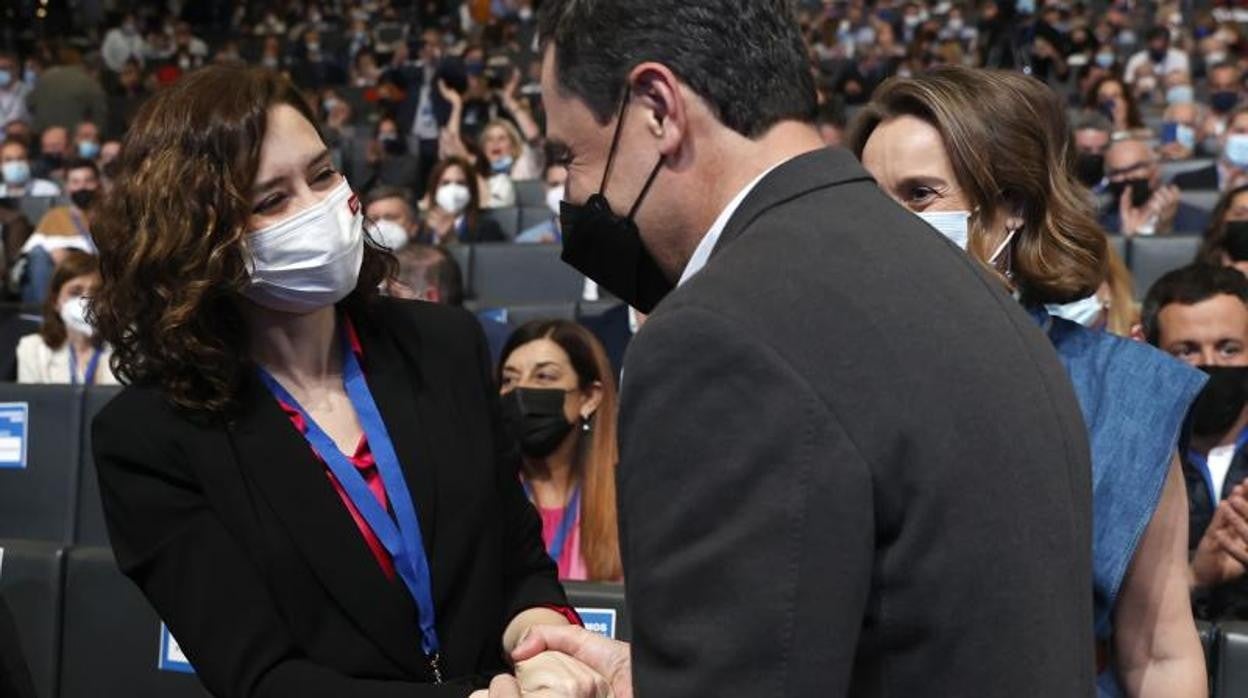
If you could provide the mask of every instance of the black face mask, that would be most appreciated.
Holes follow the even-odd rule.
[[[59,154],[44,154],[41,159],[46,170],[57,170],[62,168],[65,163],[65,158]]]
[[[388,155],[397,156],[404,154],[407,150],[406,144],[400,139],[396,137],[384,138],[380,139],[384,149]]]
[[[501,397],[502,415],[505,428],[520,444],[522,453],[529,458],[545,458],[555,451],[574,425],[567,421],[564,410],[566,391],[558,389],[516,388]]]
[[[619,142],[628,102],[626,93],[620,112],[599,191],[581,205],[561,202],[560,219],[563,241],[562,260],[632,307],[648,314],[674,287],[645,248],[633,219],[663,164],[662,157],[655,166],[627,216],[621,217],[613,212],[605,196],[605,189]]]
[[[1104,155],[1089,153],[1079,153],[1076,161],[1075,174],[1079,181],[1089,188],[1094,187],[1104,179]]]
[[[97,195],[97,190],[91,190],[83,189],[71,193],[70,198],[72,202],[77,208],[85,210],[90,208]]]
[[[1232,221],[1227,223],[1222,244],[1223,249],[1233,261],[1238,262],[1248,260],[1248,221]]]
[[[1219,436],[1225,433],[1240,416],[1248,399],[1248,367],[1200,366],[1209,376],[1209,380],[1191,408],[1190,416],[1192,433],[1198,436]]]
[[[1124,191],[1129,187],[1131,191],[1131,207],[1139,208],[1145,205],[1151,197],[1152,193],[1149,180],[1144,178],[1135,178],[1109,183],[1109,191],[1112,197],[1110,206],[1116,209]]]
[[[1165,48],[1160,49],[1149,49],[1149,56],[1153,63],[1162,63],[1166,58],[1169,50]]]
[[[1210,106],[1215,112],[1224,114],[1229,112],[1234,109],[1239,100],[1239,94],[1235,91],[1216,91],[1210,94],[1209,100]]]

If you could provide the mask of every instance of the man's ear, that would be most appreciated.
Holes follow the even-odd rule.
[[[646,62],[637,66],[630,72],[628,80],[635,98],[640,99],[645,108],[647,130],[656,140],[660,154],[667,157],[677,152],[684,136],[688,131],[688,106],[685,100],[685,92],[673,73],[664,65],[654,62]]]

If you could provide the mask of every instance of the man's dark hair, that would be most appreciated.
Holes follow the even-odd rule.
[[[1171,304],[1193,305],[1223,294],[1235,296],[1248,305],[1248,277],[1233,267],[1193,264],[1169,272],[1163,276],[1149,289],[1142,306],[1141,321],[1146,339],[1151,345],[1158,346],[1160,337],[1159,316],[1162,309]]]
[[[397,280],[418,293],[429,287],[436,287],[439,292],[440,303],[460,308],[463,304],[464,294],[462,274],[458,264],[454,258],[445,248],[419,243],[411,243],[399,249],[395,254],[399,264]]]
[[[83,158],[75,158],[66,163],[65,170],[66,175],[72,171],[80,169],[90,169],[98,180],[100,176],[100,170],[97,164],[91,160]]]
[[[394,186],[382,185],[369,190],[365,198],[365,208],[369,207],[375,202],[387,199],[396,198],[401,200],[408,208],[414,219],[416,211],[410,200],[410,192],[407,188]]]
[[[815,83],[792,0],[546,0],[541,8],[539,30],[543,47],[553,44],[557,79],[562,89],[585,102],[600,124],[609,123],[619,108],[628,72],[648,60],[663,64],[709,104],[724,125],[749,138],[757,138],[782,120],[813,121],[816,109]]]
[[[1152,43],[1151,42],[1158,39],[1164,39],[1169,45],[1171,37],[1170,31],[1167,27],[1158,25],[1149,29],[1146,36],[1146,42]]]

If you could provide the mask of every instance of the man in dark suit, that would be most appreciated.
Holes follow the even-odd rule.
[[[1017,303],[963,253],[886,197],[849,153],[824,147],[813,125],[814,87],[791,3],[774,0],[547,0],[542,9],[548,137],[567,147],[571,163],[563,213],[566,259],[633,306],[647,311],[661,290],[652,269],[676,287],[657,305],[629,349],[623,376],[618,487],[625,580],[633,630],[631,685],[641,697],[878,696],[1087,696],[1093,687],[1089,457],[1084,428],[1070,384],[1052,349]],[[623,651],[597,668],[625,688]]]
[[[1100,218],[1101,224],[1108,232],[1127,236],[1161,234],[1201,234],[1209,224],[1209,212],[1180,201],[1180,187],[1162,184],[1158,155],[1151,144],[1141,137],[1132,134],[1114,139],[1105,154],[1105,172],[1108,183],[1109,200]]]

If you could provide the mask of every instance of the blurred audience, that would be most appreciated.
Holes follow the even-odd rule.
[[[445,248],[421,243],[412,243],[399,250],[396,255],[399,265],[397,276],[386,286],[388,295],[400,298],[438,303],[459,307],[463,307],[465,292],[462,272],[452,253]],[[512,332],[511,326],[480,313],[477,317],[483,329],[490,349],[493,364],[497,365],[504,346]]]
[[[451,243],[501,242],[506,239],[498,223],[483,214],[481,203],[481,187],[476,172],[468,162],[461,158],[453,157],[442,161],[436,166],[431,174],[428,192],[422,206],[423,217],[416,235],[418,242],[438,245]]]
[[[118,384],[109,367],[110,350],[97,336],[90,320],[89,310],[90,298],[101,283],[97,257],[83,252],[69,251],[61,259],[52,275],[43,309],[43,321],[39,332],[22,338],[17,347],[18,369],[18,383],[89,385]]]
[[[1146,134],[1130,132],[1116,134],[1105,155],[1105,166],[1110,199],[1101,216],[1101,223],[1108,232],[1130,236],[1178,233],[1197,233],[1204,230],[1208,223],[1209,213],[1181,201],[1179,186],[1162,184],[1159,158]]]
[[[1175,185],[1188,191],[1224,191],[1248,183],[1248,106],[1236,108],[1227,115],[1215,148],[1221,154],[1215,163],[1192,171],[1178,174],[1172,179]]]
[[[34,177],[27,146],[21,141],[16,139],[9,139],[0,144],[0,198],[41,197],[54,197],[60,194],[60,187],[52,181]]]

